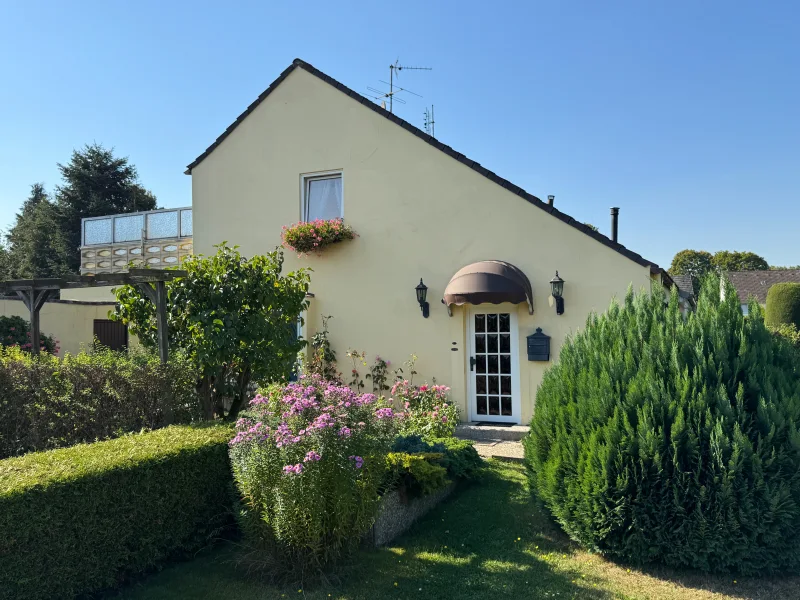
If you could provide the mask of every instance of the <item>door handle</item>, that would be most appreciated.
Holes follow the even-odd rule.
[[[475,357],[471,355],[470,360],[470,371],[474,371],[474,369],[476,362],[477,362]]]

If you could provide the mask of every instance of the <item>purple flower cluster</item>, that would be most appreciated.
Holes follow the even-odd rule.
[[[256,422],[246,419],[239,419],[236,423],[237,432],[235,436],[229,443],[230,447],[243,442],[264,441],[270,439],[270,427],[260,422]]]
[[[378,419],[390,419],[394,417],[394,414],[392,408],[382,408],[375,411],[375,414]]]
[[[298,463],[294,465],[287,465],[283,467],[283,474],[299,474],[303,472],[304,468],[302,464]]]
[[[235,448],[242,445],[242,449],[259,446],[268,450],[267,456],[275,456],[287,476],[301,474],[306,467],[321,460],[324,449],[331,448],[331,459],[335,465],[335,455],[344,456],[355,451],[349,458],[350,464],[360,470],[366,460],[360,455],[364,436],[393,436],[395,430],[394,419],[396,415],[392,409],[381,404],[373,393],[360,394],[347,387],[313,375],[279,388],[271,388],[268,393],[256,395],[251,401],[249,408],[258,420],[241,418],[236,424],[237,431],[230,445]]]

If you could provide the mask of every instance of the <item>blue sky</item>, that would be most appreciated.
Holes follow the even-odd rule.
[[[676,251],[684,248],[753,250],[773,264],[800,264],[800,38],[800,4],[793,2],[639,2],[303,2],[49,2],[0,0],[0,228],[8,227],[33,182],[42,181],[50,191],[59,182],[56,163],[68,161],[72,149],[95,140],[130,158],[163,207],[191,203],[190,178],[182,172],[295,57],[300,57],[357,91],[381,87],[391,62],[431,66],[432,72],[403,72],[401,84],[423,95],[395,108],[397,114],[421,127],[425,104],[436,105],[436,137],[541,198],[554,193],[559,209],[608,233],[609,206],[621,206],[620,242],[666,267]]]

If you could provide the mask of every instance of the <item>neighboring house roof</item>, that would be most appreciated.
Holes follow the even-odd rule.
[[[769,270],[726,272],[725,274],[736,290],[742,304],[746,304],[752,295],[759,304],[765,304],[768,290],[773,285],[779,283],[800,283],[800,269],[782,269],[778,270]]]
[[[397,116],[302,60],[297,58],[236,119],[207,149],[188,165],[185,174],[191,174],[192,170],[197,166],[238,127],[241,122],[279,86],[295,69],[300,68],[324,81],[363,105],[396,124],[502,187],[521,197],[538,208],[550,214],[642,266],[649,266],[652,274],[662,274],[667,282],[672,281],[667,272],[654,263],[645,259],[640,255],[560,211],[542,200],[494,173]]]
[[[694,297],[694,290],[692,278],[690,275],[670,275],[674,283],[683,297]]]

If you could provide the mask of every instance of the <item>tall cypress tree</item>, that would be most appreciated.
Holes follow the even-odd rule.
[[[720,299],[720,278],[708,276],[694,313],[681,317],[676,291],[666,307],[662,293],[627,295],[623,305],[614,304],[603,316],[590,316],[585,329],[565,342],[557,362],[545,375],[539,390],[530,435],[525,441],[526,460],[533,488],[570,536],[592,550],[639,563],[658,562],[713,571],[734,571],[746,574],[800,568],[800,361],[798,353],[766,330],[759,305],[751,303],[749,317],[743,317],[735,290],[725,281],[725,300]]]
[[[64,183],[56,189],[56,203],[62,220],[61,227],[68,250],[67,265],[72,274],[79,270],[80,260],[78,248],[81,244],[81,219],[112,214],[151,210],[156,208],[156,197],[139,184],[137,168],[129,162],[128,158],[114,156],[113,151],[95,143],[73,152],[69,164],[58,164]]]

